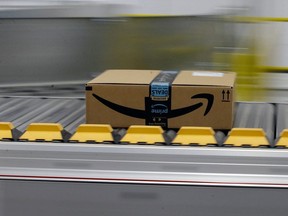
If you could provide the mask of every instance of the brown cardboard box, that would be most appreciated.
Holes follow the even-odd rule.
[[[172,71],[146,70],[108,70],[103,73],[88,83],[86,87],[86,120],[88,124],[111,124],[112,127],[128,127],[131,125],[159,125],[170,128],[179,128],[182,126],[208,126],[217,129],[231,129],[233,121],[234,93],[235,73],[231,72],[226,73],[215,71],[182,71],[178,72]]]

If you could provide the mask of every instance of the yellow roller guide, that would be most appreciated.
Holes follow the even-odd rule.
[[[121,140],[121,142],[127,142],[133,144],[141,143],[150,144],[161,143],[165,143],[165,141],[163,135],[164,130],[160,127],[162,126],[145,126],[133,125],[129,127],[126,134]]]
[[[269,146],[269,142],[266,137],[266,135],[262,128],[233,128],[230,132],[228,136],[228,139],[223,143],[226,144],[230,144],[233,146],[238,146],[249,145],[253,147],[257,147],[265,145]]]
[[[288,129],[285,129],[281,132],[280,137],[278,141],[275,146],[278,147],[288,147]]]
[[[195,144],[202,145],[213,144],[217,144],[217,142],[214,135],[215,134],[214,130],[210,127],[181,127],[172,143],[178,143],[184,145]]]
[[[75,133],[69,140],[70,141],[86,142],[91,141],[98,142],[102,142],[106,141],[113,142],[113,138],[112,133],[113,129],[110,125],[94,124],[81,124],[77,129]]]
[[[13,128],[14,130],[14,127],[12,123],[10,122],[0,122],[0,140],[5,139],[13,139],[12,130]]]
[[[42,141],[58,141],[63,140],[62,133],[61,133],[63,129],[62,125],[57,123],[31,123],[27,128],[25,132],[19,139],[20,140],[37,141],[41,140]]]

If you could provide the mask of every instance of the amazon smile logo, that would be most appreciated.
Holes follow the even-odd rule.
[[[186,107],[181,108],[168,111],[168,109],[162,105],[158,104],[154,105],[150,111],[146,110],[141,110],[123,106],[112,102],[105,99],[95,94],[92,94],[94,98],[106,106],[113,110],[125,115],[136,118],[145,119],[149,118],[151,114],[151,111],[152,111],[154,115],[156,114],[165,115],[166,118],[172,118],[176,117],[181,116],[194,111],[205,105],[201,102],[196,103]],[[195,95],[191,97],[192,103],[196,100],[203,99],[207,100],[207,104],[203,115],[206,116],[210,111],[212,107],[214,100],[214,96],[211,94],[205,93],[201,93]],[[147,105],[146,108],[147,109]]]

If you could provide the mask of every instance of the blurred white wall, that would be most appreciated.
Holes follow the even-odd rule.
[[[252,1],[253,5],[253,13],[250,15],[261,17],[288,17],[288,1],[286,0],[254,0]]]
[[[129,13],[134,14],[173,15],[202,15],[222,13],[224,11],[222,10],[237,11],[240,9],[249,7],[251,1],[247,0],[0,0],[0,9],[22,9],[57,6],[78,5],[84,5],[99,4],[103,4],[128,5],[133,7],[133,10],[129,11]]]
[[[204,15],[227,14],[252,17],[277,18],[285,18],[288,20],[288,0],[195,0],[0,0],[0,18],[10,17],[15,17],[19,16],[20,18],[41,16],[46,17],[52,16],[59,17],[96,17],[126,15]],[[259,39],[257,39],[257,45],[263,55],[263,65],[284,67],[288,67],[288,61],[286,61],[288,54],[288,22],[265,22],[258,26],[254,32],[257,31],[255,37],[259,34]],[[245,34],[248,35],[252,33],[249,28],[241,27],[237,34],[242,35],[241,38],[245,38]],[[7,14],[6,10],[13,10],[13,14]],[[47,9],[45,10],[37,11],[37,9]],[[22,9],[20,13],[19,9]]]
[[[247,7],[248,1],[246,0],[211,0],[155,0],[134,0],[135,8],[134,13],[144,14],[148,14],[183,15],[199,15],[216,14],[221,13],[228,10],[237,10],[240,8]]]

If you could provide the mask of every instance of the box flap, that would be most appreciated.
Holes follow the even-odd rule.
[[[175,79],[173,83],[173,85],[190,85],[211,86],[225,86],[232,87],[234,84],[236,76],[236,73],[232,72],[212,71],[202,71],[198,70],[200,71],[181,71]]]
[[[160,70],[107,70],[101,74],[87,84],[150,84],[153,79],[160,73]]]

